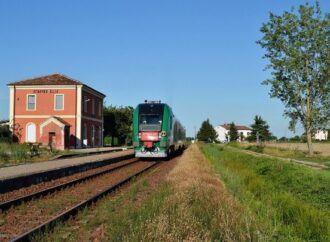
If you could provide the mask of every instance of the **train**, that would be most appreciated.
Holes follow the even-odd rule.
[[[161,103],[161,101],[146,101],[144,103],[138,104],[133,113],[133,141],[135,156],[141,158],[169,158],[173,155],[184,150],[185,148],[186,131],[174,114],[171,107],[165,103]]]

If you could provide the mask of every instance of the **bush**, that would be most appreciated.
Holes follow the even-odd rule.
[[[0,150],[0,160],[2,160],[6,162],[9,161],[10,157],[10,156],[6,151]]]
[[[13,140],[9,137],[1,137],[0,135],[0,143],[11,143],[12,141]]]
[[[254,146],[256,145],[252,145],[250,146],[249,146],[245,149],[249,150],[259,153],[263,153],[265,147],[261,145]]]
[[[105,136],[104,139],[104,145],[109,146],[113,145],[112,144],[112,136]],[[113,144],[114,146],[118,146],[118,138],[116,137],[114,137]]]

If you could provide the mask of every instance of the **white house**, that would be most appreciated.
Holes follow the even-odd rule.
[[[321,130],[317,130],[314,136],[314,139],[317,140],[327,140],[328,138],[328,131]]]
[[[224,142],[230,142],[229,137],[228,132],[229,134],[230,125],[228,124],[222,124],[224,125],[219,125],[215,127],[215,131],[217,132],[218,136],[218,141],[223,143]],[[241,142],[243,141],[250,135],[252,131],[251,128],[248,127],[243,125],[235,125],[236,128],[240,137],[243,137],[242,141],[239,137],[239,140],[237,140]]]

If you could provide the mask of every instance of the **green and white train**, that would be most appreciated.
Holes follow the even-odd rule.
[[[170,106],[159,101],[145,101],[145,103],[140,104],[135,108],[133,116],[133,142],[136,157],[147,158],[164,158],[169,157],[176,152],[185,150],[185,129],[174,115]]]

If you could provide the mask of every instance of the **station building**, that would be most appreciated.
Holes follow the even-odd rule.
[[[19,143],[40,143],[45,146],[52,146],[53,148],[62,150],[69,148],[98,147],[103,146],[103,106],[104,94],[76,80],[61,74],[53,74],[45,76],[19,81],[8,84],[10,92],[10,100],[9,123],[14,136],[18,139]]]

